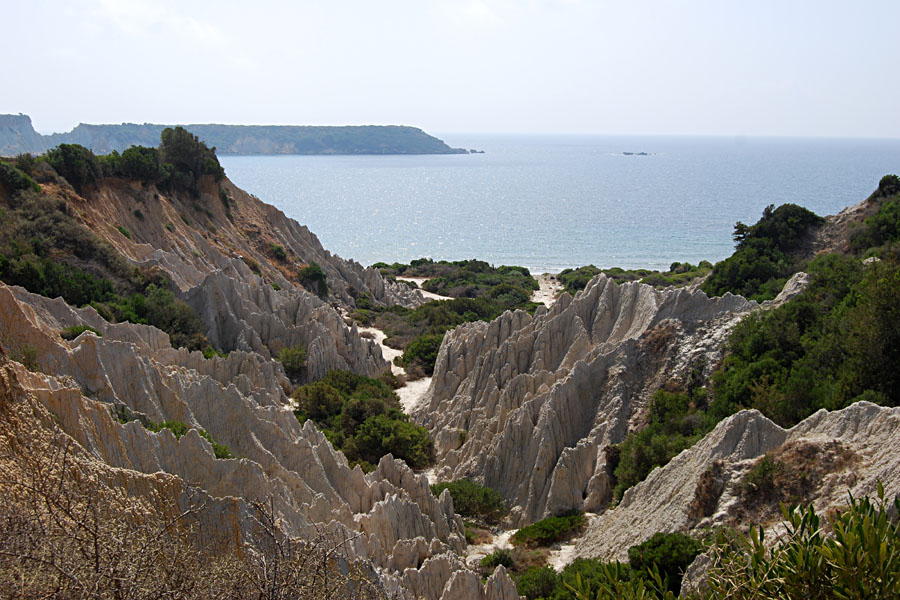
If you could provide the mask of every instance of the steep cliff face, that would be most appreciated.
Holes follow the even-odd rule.
[[[287,382],[273,363],[252,352],[235,351],[226,358],[204,359],[200,353],[171,349],[164,334],[151,326],[106,323],[92,308],[73,309],[59,299],[50,300],[13,287],[0,286],[0,328],[4,333],[1,359],[7,405],[0,414],[7,421],[16,412],[8,407],[25,401],[30,407],[25,413],[49,415],[32,425],[42,428],[59,428],[95,468],[121,479],[133,480],[178,504],[188,487],[204,498],[201,521],[209,539],[239,545],[253,542],[254,522],[248,516],[251,500],[269,500],[286,534],[311,538],[324,528],[348,538],[352,556],[368,560],[380,571],[385,588],[409,597],[446,598],[476,597],[515,598],[515,589],[507,576],[499,573],[483,588],[476,574],[463,569],[457,556],[464,548],[462,521],[453,512],[449,493],[435,499],[424,479],[390,456],[383,458],[375,472],[366,476],[359,468],[352,469],[310,422],[301,427],[288,409]],[[141,425],[140,420],[183,422],[193,429],[178,439],[167,428],[155,433]],[[59,337],[59,331],[76,324],[96,327],[102,338],[89,331],[68,342]],[[216,460],[211,444],[198,434],[200,428],[239,458]],[[27,346],[34,350],[34,373],[5,357],[22,353]],[[463,596],[459,590],[478,590],[477,596]]]
[[[732,324],[756,305],[737,296],[709,299],[704,293],[684,290],[658,291],[647,285],[629,284],[619,286],[601,274],[573,299],[565,294],[547,311],[540,307],[533,318],[523,312],[507,313],[492,322],[463,325],[447,335],[439,355],[431,388],[412,416],[433,433],[438,451],[438,479],[473,477],[502,492],[514,507],[511,518],[514,525],[521,525],[567,509],[595,511],[606,505],[611,489],[604,448],[623,439],[631,423],[638,421],[651,394],[668,380],[685,378],[693,368],[709,372],[721,356],[721,345]]]

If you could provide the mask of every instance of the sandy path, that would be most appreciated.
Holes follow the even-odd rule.
[[[492,533],[493,537],[491,542],[485,544],[473,545],[468,545],[466,549],[466,562],[469,564],[478,564],[482,558],[490,554],[500,548],[510,548],[511,546],[509,541],[512,536],[517,530],[514,529],[510,530],[503,530]]]
[[[552,549],[547,561],[548,566],[551,566],[555,571],[559,572],[576,558],[576,542],[583,533],[577,537]],[[585,513],[586,523],[584,530],[585,532],[592,522],[598,515],[594,513]]]
[[[419,286],[419,290],[425,298],[432,300],[452,300],[453,298],[448,296],[444,296],[421,289],[421,285],[431,278],[425,277],[399,277],[398,275],[397,279],[402,281],[415,282]]]
[[[418,380],[407,382],[406,386],[396,390],[403,410],[409,415],[422,398],[430,385],[432,378],[426,377]],[[391,363],[391,371],[396,375],[405,375],[405,369],[393,363],[394,358],[402,355],[402,351],[387,346],[383,343],[386,337],[384,331],[371,327],[359,327],[358,332],[371,334],[372,338],[380,347],[383,357]]]
[[[563,290],[563,284],[553,275],[547,273],[536,276],[540,289],[534,292],[531,299],[534,302],[542,303],[549,308],[554,303],[556,298]]]

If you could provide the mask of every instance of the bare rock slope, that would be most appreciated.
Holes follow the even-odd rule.
[[[403,463],[386,456],[371,475],[350,467],[311,423],[301,427],[288,408],[287,381],[273,363],[252,352],[233,351],[227,358],[204,359],[200,353],[171,349],[164,333],[150,326],[106,323],[92,308],[72,309],[60,299],[52,300],[0,284],[0,328],[4,333],[0,358],[6,404],[0,418],[12,419],[12,404],[25,402],[32,407],[24,412],[53,415],[34,426],[60,428],[89,460],[115,479],[125,477],[145,495],[152,492],[185,503],[189,488],[204,499],[201,521],[206,539],[241,545],[254,541],[249,502],[269,498],[287,534],[310,538],[324,527],[349,539],[352,555],[371,562],[379,573],[383,589],[409,598],[515,598],[515,588],[505,573],[499,572],[484,587],[476,574],[464,568],[459,557],[464,548],[463,524],[453,511],[449,493],[435,499],[423,476],[416,475]],[[181,421],[194,428],[178,440],[167,428],[156,434],[141,425],[140,419]],[[5,357],[20,352],[25,346],[35,349],[35,373]],[[197,433],[200,428],[239,458],[216,460],[211,445]],[[102,336],[86,331],[70,342],[60,338],[59,331],[74,324],[95,327]]]
[[[567,509],[595,511],[606,505],[611,491],[604,448],[623,439],[632,421],[639,420],[651,394],[668,380],[687,378],[693,368],[708,372],[720,358],[722,342],[730,327],[756,304],[734,295],[711,299],[701,292],[682,290],[658,291],[649,286],[631,283],[619,286],[601,274],[573,298],[564,294],[548,311],[540,307],[533,318],[524,312],[507,313],[491,322],[463,325],[447,335],[439,353],[431,388],[412,416],[433,433],[438,451],[438,479],[472,477],[498,490],[513,504],[512,525],[522,525]]]

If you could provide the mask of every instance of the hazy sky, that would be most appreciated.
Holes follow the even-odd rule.
[[[409,124],[433,133],[473,132],[772,135],[900,137],[900,48],[896,37],[900,0],[754,0],[336,0],[280,2],[256,0],[202,2],[187,0],[2,0],[0,113],[27,113],[41,132],[68,130],[79,122],[231,123],[248,124]]]

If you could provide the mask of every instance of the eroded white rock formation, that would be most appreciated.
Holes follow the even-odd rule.
[[[200,353],[171,349],[165,334],[149,326],[107,323],[91,308],[73,309],[59,299],[52,300],[0,284],[0,327],[3,353],[14,355],[26,346],[35,349],[37,373],[3,358],[8,384],[53,416],[53,421],[95,462],[111,472],[134,473],[126,479],[141,482],[144,493],[165,494],[180,502],[190,488],[206,502],[201,520],[207,536],[239,544],[253,537],[252,520],[247,518],[252,500],[268,500],[288,535],[311,537],[324,529],[346,537],[354,556],[371,561],[388,589],[408,598],[515,598],[515,588],[505,572],[498,572],[482,587],[479,576],[464,568],[459,557],[465,549],[462,520],[454,514],[448,492],[435,499],[424,477],[413,473],[404,463],[385,456],[371,475],[348,467],[346,460],[309,421],[302,428],[287,407],[289,386],[279,366],[255,352],[234,351],[226,358],[204,359]],[[167,428],[155,434],[135,420],[123,423],[116,415],[129,414],[154,421],[178,420],[194,428],[178,440]],[[218,460],[197,429],[204,429],[219,443],[228,446],[237,459]],[[86,331],[70,342],[62,339],[59,332],[75,324],[97,328],[102,337]]]
[[[692,368],[708,373],[720,358],[722,342],[735,321],[757,304],[734,295],[710,299],[705,294],[681,289],[658,291],[647,285],[629,283],[619,286],[601,274],[573,299],[565,294],[548,310],[539,307],[533,318],[524,312],[506,313],[490,323],[468,323],[447,334],[438,358],[431,388],[412,416],[435,437],[439,460],[437,475],[441,481],[470,476],[499,491],[513,504],[512,525],[522,525],[567,509],[595,511],[605,506],[611,490],[603,448],[623,440],[631,421],[639,418],[651,394],[668,380],[687,377]]]

